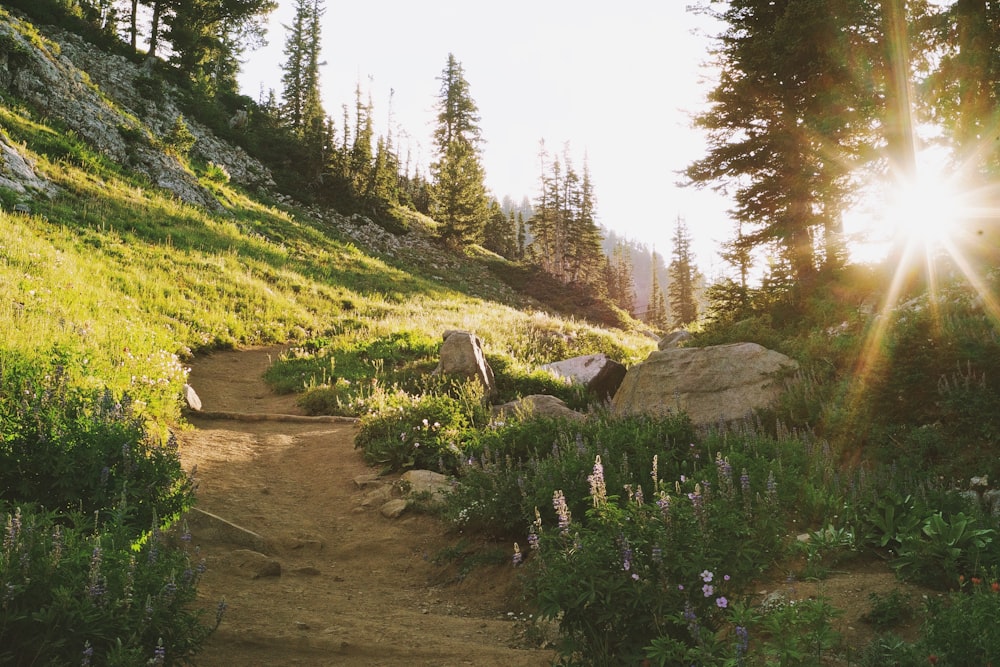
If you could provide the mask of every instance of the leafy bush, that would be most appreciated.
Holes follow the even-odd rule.
[[[177,155],[185,158],[196,142],[196,138],[191,132],[187,124],[182,115],[178,115],[169,131],[163,138],[163,143],[164,149]]]
[[[141,664],[179,664],[195,653],[213,628],[202,623],[200,613],[190,609],[204,564],[187,547],[187,534],[180,535],[181,549],[163,537],[160,528],[193,504],[192,483],[182,470],[173,442],[160,446],[152,443],[128,396],[116,400],[109,391],[92,393],[70,387],[64,369],[58,366],[45,376],[36,368],[7,357],[0,369],[0,383],[6,389],[0,401],[0,517],[5,523],[0,570],[0,664],[100,664],[126,666]]]
[[[678,664],[699,641],[701,627],[714,632],[722,622],[730,603],[766,565],[780,541],[781,525],[771,519],[777,507],[777,494],[762,479],[755,490],[747,479],[734,478],[731,466],[721,453],[696,470],[695,476],[678,475],[674,465],[653,468],[645,483],[625,487],[623,498],[610,494],[601,457],[597,457],[589,477],[589,504],[582,522],[575,518],[561,489],[552,494],[557,526],[547,526],[539,515],[529,534],[533,587],[541,615],[558,620],[564,637],[561,653],[572,660],[586,655],[591,664],[636,664],[648,655],[646,649],[663,664]]]
[[[384,406],[382,410],[363,416],[354,446],[363,450],[364,458],[369,464],[380,465],[388,470],[427,469],[447,472],[455,469],[461,456],[464,432],[477,419],[468,402],[448,395],[424,395],[417,397],[400,394],[401,402]]]
[[[46,511],[32,505],[12,506],[0,502],[0,520],[5,521],[3,544],[0,554],[0,664],[27,665],[105,665],[121,667],[148,664],[178,665],[188,661],[220,621],[224,606],[220,604],[214,626],[205,624],[199,611],[192,610],[197,584],[206,566],[196,551],[188,548],[189,534],[181,533],[182,548],[171,547],[155,525],[140,549],[135,545],[133,532],[120,524],[106,523],[96,531],[92,517],[79,513]]]
[[[510,419],[504,423],[495,423],[485,431],[470,435],[458,475],[461,483],[450,496],[447,515],[456,525],[505,536],[522,535],[534,518],[534,508],[539,507],[547,520],[555,520],[550,504],[553,491],[563,489],[573,512],[582,513],[588,504],[586,478],[596,456],[602,455],[608,461],[616,461],[606,469],[609,486],[621,489],[627,483],[634,487],[644,482],[647,463],[656,455],[665,463],[672,458],[684,458],[690,450],[694,433],[689,419],[683,415],[662,419],[633,416],[617,418],[596,414],[583,423],[548,418]]]
[[[961,589],[943,599],[931,597],[927,599],[928,615],[919,644],[924,647],[925,655],[937,657],[933,663],[947,667],[1000,664],[1000,625],[995,621],[1000,615],[1000,584],[994,576],[989,579],[974,577],[960,579]]]
[[[164,520],[177,516],[193,504],[193,484],[182,469],[173,438],[163,445],[151,442],[142,417],[135,413],[128,395],[117,399],[108,391],[90,394],[71,388],[61,367],[42,377],[16,374],[27,370],[0,374],[0,380],[8,391],[0,401],[0,499],[9,503],[36,502],[50,510],[77,511],[96,517],[99,524],[116,523],[129,530],[134,540],[158,518]]]

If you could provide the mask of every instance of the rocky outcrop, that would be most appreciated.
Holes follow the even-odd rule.
[[[444,340],[440,352],[440,361],[434,373],[461,377],[478,379],[483,386],[487,397],[493,397],[496,393],[496,388],[494,374],[485,357],[482,342],[477,336],[468,331],[446,330],[443,335]]]
[[[625,366],[609,358],[606,354],[600,353],[591,355],[580,356],[544,365],[541,368],[575,383],[585,386],[589,392],[602,400],[610,400],[618,390],[626,374]]]
[[[674,348],[651,353],[646,360],[630,369],[612,403],[611,410],[616,415],[643,414],[659,416],[684,410],[696,425],[707,425],[744,418],[757,410],[772,406],[785,387],[784,379],[798,368],[797,362],[782,354],[753,343],[738,343],[700,348]]]
[[[58,188],[53,184],[37,174],[34,163],[25,157],[0,134],[0,187],[11,190],[29,199],[38,195],[47,198],[58,192]]]
[[[34,31],[12,16],[0,23],[0,81],[5,81],[12,92],[38,110],[39,114],[59,119],[93,149],[110,159],[144,175],[155,185],[168,190],[187,203],[221,211],[219,202],[178,159],[162,150],[162,141],[182,112],[174,101],[180,98],[169,85],[153,78],[128,59],[103,52],[72,33],[54,33],[45,39],[30,41],[25,35]],[[225,167],[232,179],[244,185],[255,186],[274,185],[269,170],[241,150],[218,139],[208,130],[193,120],[184,118],[189,130],[196,139],[192,154]],[[150,94],[149,86],[156,87],[156,94]]]

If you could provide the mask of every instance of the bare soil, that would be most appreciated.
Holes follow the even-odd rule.
[[[356,426],[350,423],[209,419],[190,414],[191,428],[180,433],[180,454],[187,470],[197,466],[197,507],[260,535],[265,559],[280,564],[280,576],[256,576],[246,546],[225,538],[196,534],[196,541],[209,566],[198,589],[203,605],[214,613],[216,602],[224,597],[228,606],[223,622],[196,660],[200,666],[328,665],[391,666],[468,665],[506,667],[550,665],[556,654],[539,646],[538,633],[527,632],[517,572],[509,566],[480,566],[464,577],[443,554],[460,539],[435,517],[409,510],[397,519],[385,519],[375,506],[362,506],[366,493],[354,480],[373,473],[354,446]],[[205,411],[302,415],[292,396],[274,396],[260,377],[281,349],[270,348],[215,353],[195,360],[189,381],[199,394]],[[787,600],[822,596],[844,613],[833,623],[847,646],[859,650],[876,634],[860,617],[870,609],[869,595],[901,588],[917,609],[924,591],[901,586],[889,568],[867,560],[816,582],[788,581],[782,571],[755,588],[761,599],[778,590]],[[895,632],[913,636],[914,624]]]
[[[222,623],[195,661],[202,666],[327,665],[475,665],[505,667],[550,665],[553,652],[525,645],[520,617],[519,585],[510,566],[483,566],[464,578],[442,554],[459,539],[434,517],[409,510],[396,520],[382,517],[377,506],[362,507],[365,492],[355,484],[355,478],[373,473],[354,446],[354,424],[205,419],[191,414],[193,428],[180,433],[180,453],[186,469],[197,466],[197,507],[261,535],[266,557],[280,564],[280,576],[254,577],[245,545],[194,535],[208,566],[198,593],[213,614],[218,599],[225,598],[228,607]],[[217,353],[195,360],[189,381],[208,411],[301,415],[293,397],[272,395],[260,376],[281,350],[272,348]]]

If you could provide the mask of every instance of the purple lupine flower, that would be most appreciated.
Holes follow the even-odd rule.
[[[18,539],[22,527],[21,516],[21,510],[18,506],[13,515],[8,515],[4,537],[3,549],[6,554],[11,553]]]
[[[166,650],[162,642],[162,637],[158,642],[157,646],[154,650],[154,655],[153,659],[148,664],[155,665],[161,665],[165,664]]]
[[[56,525],[53,530],[52,537],[52,562],[53,566],[57,566],[61,559],[64,543],[61,527],[62,526]]]
[[[723,496],[730,498],[734,495],[734,488],[732,474],[732,467],[727,457],[723,458],[720,451],[716,456],[715,462],[720,486]]]
[[[625,545],[622,550],[622,567],[623,571],[630,571],[631,569],[633,552],[629,545],[627,541],[625,541]]]
[[[636,504],[640,506],[644,504],[644,496],[643,491],[641,485],[637,486],[634,498]]]
[[[512,558],[512,563],[515,567],[521,564],[523,557],[518,543],[516,541],[514,544],[514,550]]]
[[[707,533],[708,529],[707,520],[708,519],[705,504],[705,500],[702,494],[702,488],[700,484],[696,484],[693,492],[688,494],[688,497],[691,502],[695,517],[703,533]]]
[[[736,646],[736,650],[737,664],[742,664],[742,658],[747,652],[749,645],[749,634],[746,627],[737,625],[735,628],[735,633],[737,641]]]
[[[558,518],[558,525],[561,531],[564,535],[568,533],[569,526],[571,521],[571,514],[566,502],[564,494],[561,490],[556,490],[553,495],[553,505]]]
[[[664,520],[669,523],[670,517],[671,502],[670,497],[666,492],[661,490],[658,495],[656,503],[660,510]]]
[[[663,550],[659,545],[653,545],[651,552],[651,558],[653,562],[658,564],[662,562]]]
[[[750,487],[750,477],[748,472],[746,468],[743,468],[740,478],[741,490],[745,496],[749,496],[751,490]]]
[[[228,606],[224,598],[220,600],[217,606],[216,613],[216,627],[220,624],[226,611]]]
[[[91,664],[91,659],[93,655],[93,648],[90,644],[89,640],[84,642],[84,647],[82,652],[81,667],[89,667]]]
[[[700,627],[698,623],[697,617],[689,602],[685,602],[684,608],[683,617],[688,623],[688,629],[694,640],[698,641],[700,635]]]
[[[90,565],[87,592],[91,600],[96,602],[100,600],[105,592],[104,580],[100,572],[102,560],[102,553],[100,545],[98,544],[93,547]]]
[[[596,455],[592,474],[588,476],[588,481],[590,485],[590,493],[594,507],[596,508],[606,503],[607,498],[607,494],[603,467],[600,455]]]
[[[769,473],[766,484],[768,502],[775,502],[777,497],[777,486],[773,470],[772,469]]]

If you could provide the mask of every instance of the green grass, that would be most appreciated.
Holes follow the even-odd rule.
[[[154,420],[177,420],[179,388],[185,377],[182,365],[202,349],[273,343],[303,344],[321,339],[328,347],[323,361],[288,358],[289,368],[277,371],[279,390],[301,391],[337,374],[355,381],[375,375],[374,361],[411,381],[431,368],[442,331],[455,328],[473,330],[483,338],[488,352],[528,364],[543,363],[573,352],[605,351],[625,361],[638,359],[653,343],[634,334],[602,329],[577,321],[518,309],[456,288],[487,271],[466,260],[456,274],[435,279],[418,275],[412,266],[367,254],[344,238],[334,225],[264,203],[220,180],[203,179],[225,209],[215,214],[178,201],[92,152],[86,145],[15,105],[0,102],[0,116],[8,135],[59,189],[56,197],[32,201],[32,217],[0,213],[0,323],[5,333],[3,347],[42,360],[60,357],[80,384],[134,392]]]

